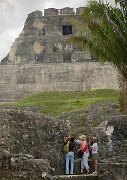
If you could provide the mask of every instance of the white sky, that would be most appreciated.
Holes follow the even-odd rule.
[[[43,11],[44,9],[52,7],[53,8],[59,8],[70,7],[74,8],[86,5],[87,4],[87,0],[0,0],[0,60],[8,54],[13,43],[23,29],[24,23],[29,13],[33,12],[34,11],[39,10]],[[107,0],[111,3],[114,4],[114,1],[116,0]]]

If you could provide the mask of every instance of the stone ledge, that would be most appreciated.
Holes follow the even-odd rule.
[[[87,175],[63,175],[53,176],[53,180],[63,180],[61,179],[66,180],[66,179],[69,180],[67,179],[78,180],[98,180],[98,176],[95,176],[91,174]]]

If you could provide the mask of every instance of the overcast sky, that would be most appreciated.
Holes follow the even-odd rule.
[[[87,0],[0,0],[0,60],[7,55],[10,50],[10,48],[12,45],[14,41],[18,36],[22,30],[24,25],[24,23],[27,17],[27,15],[33,11],[40,10],[43,12],[44,9],[52,7],[57,8],[71,7],[74,8],[86,5],[87,4]],[[108,0],[108,1],[112,3],[116,0]]]

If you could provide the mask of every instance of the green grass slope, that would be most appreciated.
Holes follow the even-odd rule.
[[[95,103],[99,101],[108,101],[106,100],[114,101],[118,102],[119,96],[117,91],[108,89],[104,89],[102,90],[94,90],[82,92],[44,92],[31,95],[32,96],[25,97],[18,101],[12,104],[8,104],[9,106],[24,107],[39,107],[40,111],[44,113],[46,115],[54,117],[57,116],[61,115],[62,113],[78,111],[83,109],[89,106],[90,105]]]

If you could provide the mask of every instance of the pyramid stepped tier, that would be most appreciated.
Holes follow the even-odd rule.
[[[77,13],[74,13],[72,8],[66,8],[60,9],[60,14],[56,9],[52,8],[47,9],[44,11],[45,15],[43,16],[41,11],[36,11],[29,14],[25,22],[24,27],[21,33],[18,38],[17,38],[13,44],[9,53],[1,62],[1,64],[15,64],[38,63],[47,63],[52,62],[50,63],[73,62],[82,62],[86,60],[91,60],[92,56],[88,50],[84,51],[74,45],[67,43],[66,42],[69,36],[76,33],[76,29],[75,28],[72,24],[70,20],[72,17],[76,19],[80,19],[80,11],[83,9],[80,7],[81,8],[77,8]]]

